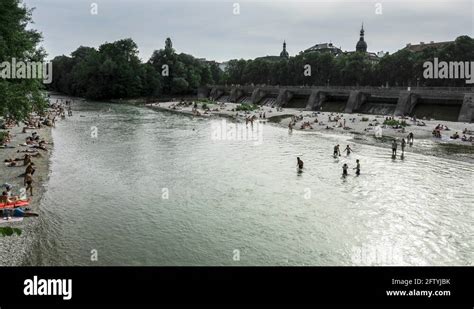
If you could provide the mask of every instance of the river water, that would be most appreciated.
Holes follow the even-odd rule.
[[[351,143],[355,152],[349,157],[332,158],[332,149],[335,144],[347,145],[347,137],[305,132],[294,132],[269,124],[264,125],[261,145],[251,141],[212,140],[213,121],[125,105],[81,103],[75,106],[75,116],[59,123],[53,131],[54,149],[51,158],[51,172],[35,229],[27,235],[31,240],[23,265],[472,265],[474,248],[473,207],[473,164],[408,152],[404,160],[392,160],[390,150],[378,147]],[[347,178],[341,178],[342,164],[347,162],[351,168],[355,166],[355,159],[361,159],[362,175],[356,178],[352,170]],[[302,155],[305,165],[304,173],[296,173],[296,155]]]

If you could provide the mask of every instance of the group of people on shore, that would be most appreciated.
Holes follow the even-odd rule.
[[[474,132],[469,130],[465,128],[462,133],[462,137],[458,132],[456,132],[450,136],[450,139],[456,140],[459,139],[464,142],[474,142],[474,137],[471,135],[474,135]],[[442,137],[441,131],[450,131],[450,130],[447,126],[440,124],[438,124],[434,129],[431,134],[436,138],[437,138],[441,139]],[[469,137],[466,135],[470,135]]]
[[[47,146],[49,143],[39,135],[38,131],[45,126],[54,127],[56,122],[57,117],[63,118],[67,115],[72,115],[71,104],[71,100],[66,100],[58,99],[55,104],[50,104],[47,111],[38,115],[34,114],[30,114],[28,118],[23,121],[24,125],[20,134],[28,134],[28,130],[34,130],[31,134],[25,137],[25,142],[17,145],[21,147],[26,147],[26,149],[20,149],[15,152],[19,154],[24,153],[19,157],[9,157],[4,159],[4,163],[6,167],[25,167],[24,173],[20,174],[19,177],[23,177],[24,194],[22,196],[13,194],[13,185],[7,182],[4,183],[2,187],[3,191],[0,197],[0,203],[10,204],[26,198],[26,193],[33,197],[33,190],[34,176],[36,168],[33,158],[37,158],[42,156],[40,151],[48,151]],[[10,130],[16,126],[20,127],[20,122],[11,119],[7,117],[3,124],[3,129],[8,129],[3,135],[1,142],[2,148],[17,148],[12,143],[14,136]]]

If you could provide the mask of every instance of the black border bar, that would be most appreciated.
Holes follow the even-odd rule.
[[[301,305],[334,304],[400,305],[414,305],[418,308],[425,307],[473,308],[474,271],[472,267],[2,267],[0,271],[0,308],[9,308],[9,304],[57,305],[61,307],[84,304],[295,304]],[[60,296],[24,296],[25,280],[35,276],[39,279],[72,279],[72,300],[65,300]],[[450,296],[387,296],[387,290],[450,290]],[[423,279],[423,285],[393,285],[393,279]],[[449,284],[439,285],[428,279],[449,279]]]

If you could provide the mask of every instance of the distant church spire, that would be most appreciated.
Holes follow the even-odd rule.
[[[280,52],[280,57],[288,59],[289,57],[289,55],[287,51],[286,50],[286,42],[284,39],[283,45],[283,49],[281,53]]]
[[[366,52],[367,50],[367,44],[364,39],[364,35],[365,31],[364,32],[363,22],[362,25],[360,32],[360,38],[356,45],[356,51],[359,52]]]

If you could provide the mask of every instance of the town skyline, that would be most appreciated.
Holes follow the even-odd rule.
[[[288,53],[293,56],[316,44],[331,43],[345,51],[355,50],[361,24],[364,23],[366,41],[370,52],[394,52],[405,47],[407,43],[413,44],[451,41],[462,35],[473,36],[473,6],[471,1],[455,0],[457,10],[453,10],[453,1],[436,1],[428,6],[425,1],[386,1],[378,3],[367,1],[332,2],[324,1],[275,1],[239,2],[239,14],[234,15],[235,3],[231,1],[216,2],[208,1],[189,2],[185,0],[177,1],[113,1],[104,0],[97,3],[95,16],[90,3],[86,3],[51,0],[25,0],[27,7],[37,7],[33,12],[34,23],[32,27],[43,33],[43,45],[51,59],[60,55],[68,55],[80,46],[98,47],[104,43],[130,37],[137,43],[141,60],[147,61],[154,50],[163,48],[166,37],[172,38],[176,50],[200,58],[222,62],[234,59],[253,59],[264,56],[278,56],[282,49],[282,43],[286,40]],[[57,24],[72,25],[58,28]]]

